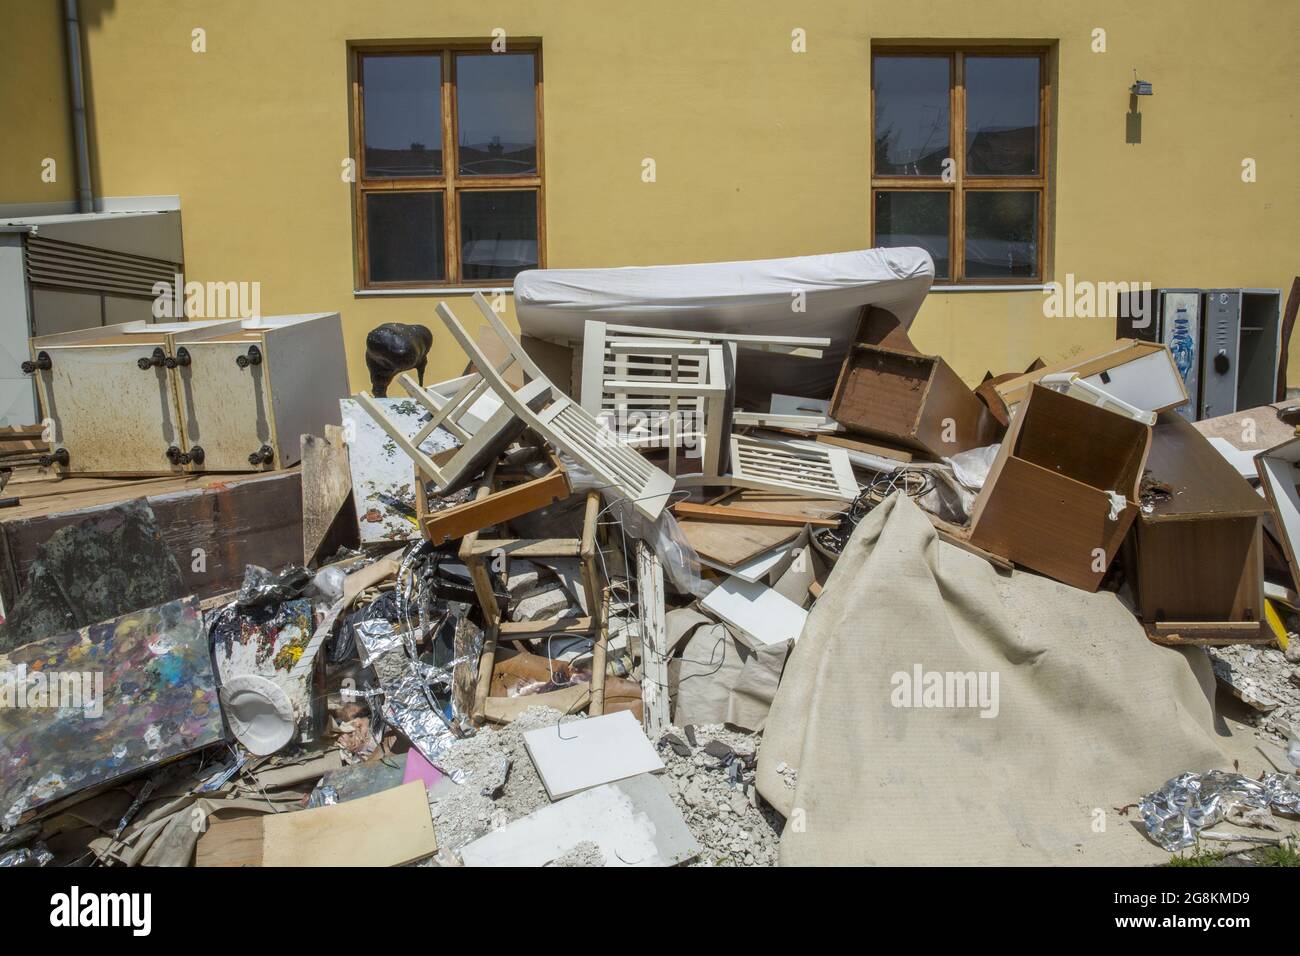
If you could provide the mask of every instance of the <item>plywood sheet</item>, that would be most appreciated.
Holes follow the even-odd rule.
[[[364,798],[334,805],[264,817],[263,863],[267,866],[385,867],[402,865],[432,855],[437,848],[424,782],[417,780]]]

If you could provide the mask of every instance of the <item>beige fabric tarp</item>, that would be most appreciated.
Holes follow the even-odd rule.
[[[1170,856],[1146,840],[1137,811],[1116,812],[1184,770],[1232,769],[1232,757],[1242,757],[1241,772],[1253,774],[1264,767],[1248,765],[1249,748],[1213,713],[1213,675],[1203,650],[1162,648],[1149,642],[1132,614],[1110,593],[1087,593],[1030,573],[1002,573],[975,555],[939,541],[928,520],[910,499],[895,495],[868,515],[848,543],[793,650],[769,716],[759,755],[758,789],[787,819],[779,856],[783,865],[1120,864],[1161,862]],[[895,706],[919,671],[986,676],[997,675],[996,716],[982,717],[979,706]]]
[[[685,643],[682,656],[672,658],[669,664],[670,686],[673,699],[673,723],[680,727],[688,725],[726,724],[747,731],[762,731],[779,683],[791,641],[751,648],[740,642],[726,625],[716,622],[692,608],[681,608],[667,613],[665,620],[670,649]]]

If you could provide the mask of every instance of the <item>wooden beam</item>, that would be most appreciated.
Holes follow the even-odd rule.
[[[837,528],[840,523],[838,519],[825,518],[757,511],[752,511],[736,507],[724,507],[683,502],[679,502],[671,508],[678,517],[707,522],[794,527],[801,527],[805,524],[820,528]]]
[[[566,474],[562,468],[557,468],[545,476],[498,491],[491,491],[485,495],[478,495],[471,501],[425,515],[421,521],[423,535],[434,545],[440,545],[450,539],[459,538],[484,528],[491,527],[567,498],[571,493]]]

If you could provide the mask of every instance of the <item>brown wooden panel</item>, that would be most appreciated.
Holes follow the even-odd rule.
[[[1031,391],[1031,400],[1023,404],[1019,412],[1020,420],[1014,434],[1012,455],[1099,489],[1120,491],[1134,502],[1148,450],[1148,426],[1136,421],[1036,384]]]
[[[154,494],[155,483],[122,482],[119,490],[96,489],[94,504],[77,506],[74,495],[66,510],[49,510],[49,498],[31,513],[0,518],[15,594],[5,593],[6,606],[26,587],[39,545],[58,529],[84,520],[94,510],[144,496],[153,510],[164,540],[180,567],[187,591],[202,597],[236,588],[242,580],[245,566],[251,563],[274,569],[302,561],[301,473],[296,469],[227,482],[215,481],[162,494]],[[194,549],[202,549],[203,561],[198,561]]]
[[[847,429],[923,451],[937,458],[996,442],[999,427],[982,402],[941,358],[878,346],[857,345],[845,359],[831,404],[831,415]]]
[[[1013,456],[1006,458],[992,486],[988,486],[969,541],[976,546],[1055,579],[1089,591],[1096,590],[1137,514],[1137,506],[1130,503],[1116,520],[1109,520],[1110,500],[1105,491],[1088,486]],[[1104,560],[1098,563],[1094,553],[1099,547],[1104,553]]]
[[[1260,622],[1263,618],[1263,583],[1262,530],[1259,517],[1245,517],[1176,521],[1149,521],[1145,515],[1138,522],[1135,537],[1137,592],[1143,622]]]

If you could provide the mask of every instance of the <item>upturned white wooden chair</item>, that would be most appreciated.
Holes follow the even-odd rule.
[[[522,423],[592,473],[603,488],[613,491],[630,501],[637,511],[652,521],[659,515],[675,485],[673,478],[644,459],[588,411],[555,388],[479,292],[472,297],[490,331],[499,339],[508,356],[500,365],[494,365],[444,301],[439,303],[436,311],[468,357],[475,371],[510,412]],[[515,392],[502,376],[514,363],[520,367],[525,380],[524,386]]]

